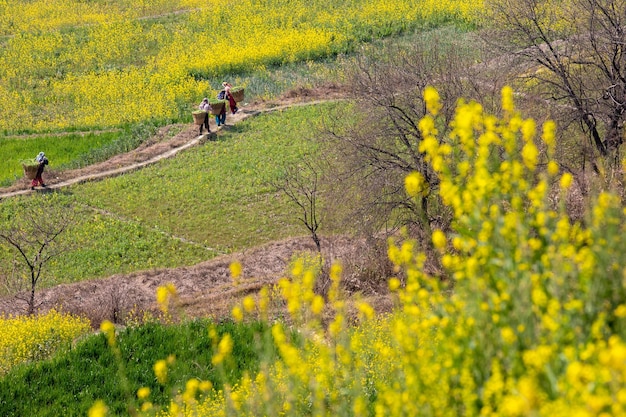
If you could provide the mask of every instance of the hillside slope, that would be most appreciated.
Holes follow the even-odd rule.
[[[237,299],[259,289],[266,284],[275,282],[285,274],[294,255],[315,251],[315,245],[307,235],[271,243],[239,253],[226,255],[189,267],[162,269],[115,275],[107,278],[62,285],[38,291],[39,308],[41,312],[54,308],[88,316],[96,327],[102,319],[119,320],[132,310],[156,312],[155,293],[159,286],[169,283],[174,284],[179,292],[180,304],[187,316],[228,316],[231,307]],[[207,140],[245,118],[293,106],[310,104],[323,100],[335,100],[346,98],[346,90],[334,85],[329,85],[312,90],[302,89],[288,92],[276,102],[258,102],[245,105],[239,113],[228,116],[228,124],[219,130],[211,123],[211,134],[198,135],[198,127],[191,124],[164,126],[155,137],[133,151],[119,155],[101,163],[76,170],[46,172],[47,189],[34,192],[48,192],[77,183],[96,180],[129,172],[173,156],[178,152]],[[349,263],[358,258],[358,247],[363,243],[346,237],[325,238],[322,244],[325,260]],[[14,297],[0,298],[0,314],[22,314],[25,310],[25,304],[15,301]],[[0,198],[6,198],[31,192],[27,179],[22,179],[10,187],[0,189]],[[229,266],[232,261],[239,261],[244,269],[240,285],[234,286],[230,277]],[[176,135],[169,135],[171,129],[181,130]]]

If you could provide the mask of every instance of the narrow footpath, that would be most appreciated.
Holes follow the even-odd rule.
[[[282,105],[276,105],[272,103],[263,103],[259,105],[243,105],[235,115],[228,114],[226,125],[217,128],[212,117],[210,121],[210,133],[198,134],[198,127],[192,123],[181,125],[174,125],[162,127],[154,139],[148,140],[145,144],[130,152],[114,156],[106,161],[78,169],[58,171],[46,168],[44,175],[46,188],[38,187],[33,191],[30,186],[30,180],[22,177],[9,187],[0,188],[0,200],[30,193],[45,192],[81,183],[100,180],[124,174],[147,166],[176,155],[180,152],[202,143],[220,134],[234,124],[251,117],[264,113],[283,110],[292,107],[297,106],[318,104],[330,100],[315,100],[315,95],[308,95],[305,100],[298,99],[281,100]],[[167,139],[162,139],[171,129],[181,129],[180,132]]]

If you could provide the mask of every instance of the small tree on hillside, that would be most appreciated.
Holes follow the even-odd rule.
[[[316,246],[318,256],[320,275],[316,283],[316,290],[322,294],[326,294],[330,284],[330,279],[326,269],[325,269],[321,251],[321,240],[318,234],[318,230],[321,224],[319,209],[320,193],[320,178],[322,169],[311,161],[305,158],[297,164],[285,166],[283,175],[281,179],[273,184],[275,188],[285,194],[296,207],[299,213],[298,220],[305,226]]]
[[[320,223],[318,208],[318,201],[319,191],[318,187],[319,175],[318,171],[311,162],[306,159],[296,166],[288,166],[284,167],[284,174],[281,181],[277,181],[274,185],[277,190],[281,191],[295,204],[299,211],[298,219],[307,229],[316,246],[318,253],[321,253],[321,241],[317,233]]]
[[[73,222],[73,210],[66,205],[58,205],[53,196],[36,196],[16,206],[2,206],[0,212],[0,246],[4,246],[8,253],[12,253],[12,261],[0,266],[4,271],[5,285],[10,293],[16,294],[16,298],[27,303],[27,314],[33,314],[37,309],[36,296],[37,287],[45,277],[45,266],[52,259],[60,255],[67,247],[60,242],[59,238]]]
[[[533,81],[526,85],[537,85],[536,92],[546,99],[561,103],[563,118],[578,122],[588,137],[593,148],[602,156],[616,155],[616,151],[623,142],[623,127],[626,116],[626,6],[625,0],[572,0],[555,2],[548,0],[489,0],[486,4],[490,13],[487,21],[493,23],[492,30],[486,33],[485,39],[519,60],[512,62],[518,70],[518,74]]]

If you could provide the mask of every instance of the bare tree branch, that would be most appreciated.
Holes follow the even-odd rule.
[[[10,273],[5,273],[5,284],[9,289],[14,291],[17,299],[26,301],[28,314],[33,314],[37,308],[36,299],[36,289],[43,277],[46,264],[65,250],[65,246],[60,244],[59,238],[73,222],[73,210],[66,206],[60,206],[52,201],[52,197],[37,196],[23,203],[15,213],[5,209],[0,218],[0,243],[15,253],[12,265],[0,265],[2,269],[11,269]],[[24,294],[24,283],[27,290]]]
[[[622,0],[573,0],[555,3],[550,0],[488,0],[487,5],[490,14],[489,21],[496,23],[484,38],[505,52],[514,54],[519,57],[526,68],[535,70],[526,71],[524,76],[538,81],[536,91],[549,99],[568,104],[561,109],[578,121],[598,153],[604,157],[614,155],[622,143],[626,103],[626,2]]]
[[[282,181],[278,181],[274,183],[274,187],[288,196],[291,201],[299,208],[300,214],[298,219],[308,230],[316,246],[318,253],[321,253],[321,241],[317,232],[321,224],[318,215],[318,206],[319,189],[318,187],[319,175],[318,171],[309,160],[304,159],[298,166],[285,166]]]

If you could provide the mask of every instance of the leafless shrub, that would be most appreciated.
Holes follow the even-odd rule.
[[[363,234],[374,236],[382,230],[392,234],[405,225],[421,234],[417,237],[429,236],[432,226],[446,229],[451,215],[439,202],[435,192],[438,186],[437,178],[419,147],[422,137],[418,124],[426,112],[423,96],[424,87],[433,86],[438,89],[443,104],[439,126],[442,138],[454,113],[459,97],[470,99],[480,97],[483,102],[496,95],[491,86],[485,87],[472,68],[473,59],[463,49],[463,45],[434,36],[416,42],[409,48],[384,47],[367,54],[352,62],[348,74],[352,97],[356,104],[348,117],[339,116],[337,120],[328,123],[327,138],[331,144],[329,160],[334,161],[332,173],[325,179],[333,184],[331,201],[342,201],[341,207],[334,211],[334,220],[340,226],[349,224]],[[429,191],[417,199],[409,198],[404,189],[404,179],[410,172],[419,172],[429,185]]]
[[[561,5],[538,0],[489,0],[486,4],[488,12],[486,23],[492,24],[484,39],[511,57],[512,67],[517,69],[517,78],[525,80],[525,85],[547,102],[558,103],[562,120],[566,126],[571,122],[577,123],[593,148],[593,154],[603,156],[614,164],[619,161],[619,148],[623,141],[623,128],[626,117],[626,55],[623,50],[626,39],[626,8],[622,0],[577,0]]]
[[[366,295],[373,295],[388,294],[387,280],[395,275],[393,266],[388,257],[387,252],[387,243],[385,239],[375,237],[362,240],[356,243],[351,253],[344,258],[343,262],[343,277],[342,284],[345,290],[349,293],[358,293]]]
[[[108,292],[98,290],[98,293],[102,293],[99,297],[99,303],[85,303],[84,300],[76,299],[63,299],[57,300],[57,307],[76,315],[89,319],[92,327],[97,330],[103,321],[109,321],[118,325],[124,326],[141,324],[147,321],[156,320],[161,320],[160,312],[154,310],[149,307],[137,305],[135,300],[121,287],[115,286],[107,286],[100,289]]]

